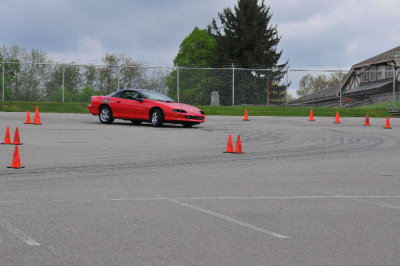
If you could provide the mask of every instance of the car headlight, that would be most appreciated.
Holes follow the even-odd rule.
[[[180,109],[174,109],[171,111],[175,112],[182,113],[188,113],[184,110]]]
[[[201,109],[200,112],[201,114],[205,114],[204,113]]]

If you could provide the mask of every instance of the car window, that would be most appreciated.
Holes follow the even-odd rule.
[[[127,99],[137,99],[139,96],[138,92],[134,91],[130,91],[129,90],[125,91],[120,94],[120,98]]]
[[[145,99],[155,100],[160,101],[170,102],[174,102],[174,100],[169,97],[165,95],[164,94],[149,90],[142,90],[141,92]]]

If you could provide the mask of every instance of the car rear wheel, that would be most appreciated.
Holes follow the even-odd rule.
[[[100,122],[104,124],[108,124],[112,123],[114,119],[112,115],[112,111],[110,107],[106,106],[101,106],[99,112],[99,118]]]
[[[163,125],[164,121],[164,117],[163,112],[159,109],[155,109],[151,114],[151,124],[156,127],[161,127]]]

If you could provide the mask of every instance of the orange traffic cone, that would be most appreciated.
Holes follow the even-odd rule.
[[[40,119],[38,106],[36,106],[35,114],[34,119],[34,124],[37,125],[41,125]]]
[[[364,126],[370,126],[369,117],[369,116],[367,113],[365,121]]]
[[[0,144],[11,144],[10,134],[9,129],[9,127],[7,127],[5,136],[4,141],[4,142]]]
[[[226,152],[224,153],[231,153],[235,152],[233,150],[232,138],[230,133],[229,135],[228,142]]]
[[[340,124],[341,123],[339,118],[339,114],[337,111],[336,114],[335,122],[334,123],[336,124]]]
[[[237,141],[235,149],[235,153],[242,153],[241,141],[240,136],[239,134],[237,140]]]
[[[245,111],[244,119],[243,120],[245,121],[249,121],[248,116],[248,112],[246,108]]]
[[[24,124],[32,124],[30,118],[30,113],[28,110],[27,113],[26,120]]]
[[[22,145],[22,143],[20,141],[19,130],[17,126],[16,128],[13,142],[14,145]]]
[[[309,121],[315,121],[313,115],[313,111],[311,108],[309,119]]]
[[[391,129],[390,123],[389,120],[389,116],[387,115],[385,126],[384,128],[387,129]]]
[[[14,168],[18,169],[23,168],[25,167],[21,166],[20,161],[19,151],[18,146],[15,146],[13,159],[12,164],[11,166],[7,166],[7,168]]]

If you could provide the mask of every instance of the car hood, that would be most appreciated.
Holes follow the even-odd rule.
[[[200,112],[200,109],[196,107],[189,105],[181,103],[172,102],[168,103],[164,103],[173,109],[182,109],[188,112]]]

